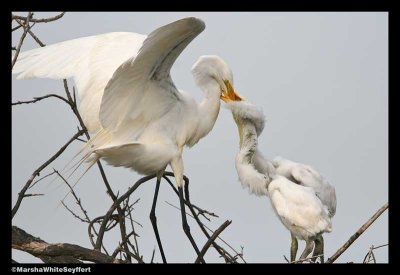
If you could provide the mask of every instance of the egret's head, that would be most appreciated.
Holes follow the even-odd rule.
[[[233,86],[233,77],[232,72],[227,64],[220,57],[213,55],[204,55],[199,58],[192,68],[192,73],[196,82],[197,86],[203,87],[216,82],[219,86],[220,99],[227,103],[234,101],[240,101],[244,99],[234,91]]]
[[[237,125],[240,132],[242,127],[246,124],[253,124],[256,129],[257,135],[261,134],[264,128],[265,124],[265,117],[261,108],[247,101],[233,101],[226,104],[226,108],[230,110]]]

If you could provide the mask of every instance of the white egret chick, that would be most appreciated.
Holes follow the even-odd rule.
[[[224,100],[227,104],[227,108],[231,110],[239,131],[240,143],[240,150],[236,157],[236,169],[242,186],[249,189],[250,193],[260,196],[269,196],[272,208],[282,223],[291,233],[292,238],[291,253],[291,261],[295,261],[298,246],[297,239],[306,240],[306,246],[300,257],[301,260],[307,258],[316,243],[313,256],[323,255],[323,240],[322,233],[332,231],[331,218],[336,212],[336,197],[334,187],[324,180],[321,175],[309,166],[280,158],[270,161],[264,158],[257,148],[258,138],[263,130],[265,122],[264,116],[261,110],[246,101],[229,98]],[[323,256],[320,261],[323,262]]]

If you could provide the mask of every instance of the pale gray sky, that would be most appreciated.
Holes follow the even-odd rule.
[[[56,22],[36,25],[33,30],[44,43],[50,44],[80,37],[116,31],[126,31],[146,34],[163,25],[187,16],[197,16],[206,22],[206,29],[183,52],[172,69],[172,77],[177,87],[190,92],[199,100],[203,94],[195,85],[189,69],[201,54],[215,54],[221,56],[233,70],[235,89],[248,100],[262,107],[267,119],[266,127],[259,141],[259,149],[270,158],[279,155],[292,160],[312,165],[336,187],[338,204],[336,215],[333,219],[333,232],[325,235],[325,254],[330,256],[379,208],[388,200],[388,13],[329,13],[218,13],[182,12],[144,13],[71,13]],[[283,255],[289,256],[290,235],[274,214],[267,198],[258,198],[243,190],[238,180],[234,164],[235,155],[238,151],[238,136],[236,127],[229,111],[222,107],[213,131],[193,148],[184,151],[185,174],[191,179],[191,198],[194,203],[219,214],[220,218],[206,224],[215,229],[228,218],[234,222],[220,235],[237,249],[244,245],[244,257],[249,262],[284,262]],[[35,169],[46,160],[76,132],[76,120],[69,108],[54,98],[40,103],[13,107],[12,116],[12,204],[16,201],[17,194]],[[68,189],[58,180],[49,184],[50,180],[41,182],[33,191],[46,196],[26,198],[13,221],[14,224],[49,242],[69,242],[91,247],[87,234],[87,225],[78,221],[62,207],[56,207]],[[164,201],[178,205],[178,199],[167,184],[162,182],[157,210],[158,224],[166,256],[170,262],[194,262],[195,254],[181,227],[180,213]],[[155,181],[144,185],[132,196],[141,199],[135,210],[135,219],[143,225],[139,230],[139,246],[146,262],[150,260],[153,248],[158,247],[148,218],[154,191]],[[76,190],[92,218],[104,214],[111,204],[95,167],[78,184]],[[336,262],[362,261],[370,246],[388,243],[388,215],[386,211]],[[54,80],[16,80],[12,78],[12,102],[50,93],[64,94],[62,82]],[[141,176],[131,171],[104,165],[113,189],[123,192]],[[83,144],[76,141],[64,155],[52,164],[42,175],[54,168],[61,170]],[[206,240],[193,220],[188,218],[198,246],[203,246]],[[39,261],[25,253],[13,252],[13,258],[19,262]],[[376,257],[379,262],[388,262],[388,248],[376,250]],[[205,259],[209,262],[222,262],[211,248]],[[29,35],[22,50],[26,50],[38,47]],[[106,242],[113,251],[118,234],[106,238]],[[13,32],[13,45],[17,44],[21,33]],[[38,17],[45,17],[56,13],[37,13]],[[162,262],[158,250],[154,261]],[[74,200],[68,200],[69,205],[75,206]]]

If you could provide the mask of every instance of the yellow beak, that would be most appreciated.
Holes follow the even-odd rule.
[[[244,98],[237,94],[234,90],[232,86],[228,80],[224,80],[224,83],[226,87],[226,91],[222,91],[222,93],[220,99],[224,101],[226,103],[233,101],[240,101],[244,100]]]

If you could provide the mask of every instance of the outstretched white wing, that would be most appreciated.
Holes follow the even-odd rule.
[[[80,112],[86,125],[90,131],[95,132],[100,129],[99,116],[99,112],[101,100],[105,87],[115,71],[121,64],[129,58],[134,58],[146,37],[147,36],[135,33],[119,32],[113,32],[99,35],[86,37],[70,40],[31,50],[20,53],[12,71],[13,74],[18,74],[17,79],[38,78],[46,78],[61,79],[73,77],[77,88],[80,101]]]
[[[100,109],[100,119],[102,126],[108,130],[117,130],[121,124],[129,121],[131,126],[135,120],[140,120],[140,125],[145,125],[156,118],[161,116],[182,100],[180,95],[173,83],[170,76],[170,70],[176,59],[188,44],[200,33],[204,30],[205,26],[204,22],[196,18],[185,18],[159,28],[152,32],[143,43],[136,58],[131,58],[124,62],[115,72],[105,88]]]

